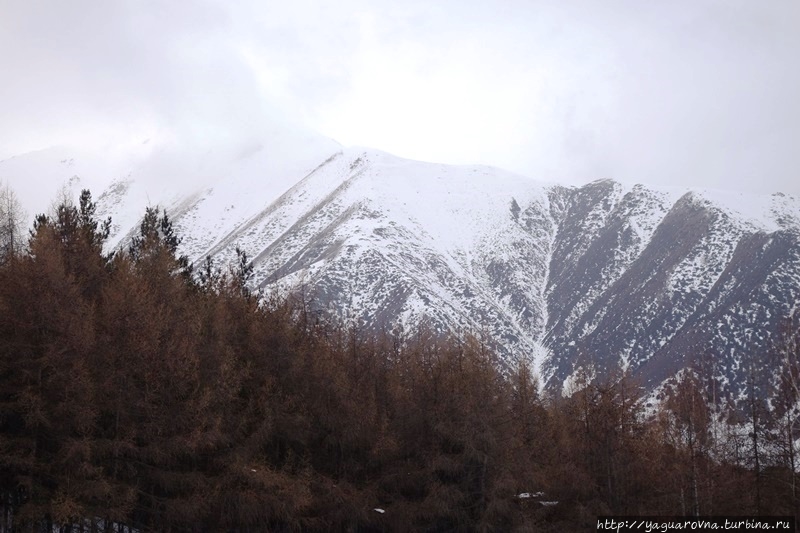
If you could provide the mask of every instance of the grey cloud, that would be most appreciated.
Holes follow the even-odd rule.
[[[364,0],[277,2],[170,1],[153,3],[81,0],[73,2],[0,0],[0,69],[4,74],[0,92],[0,159],[17,151],[78,138],[103,139],[119,132],[166,128],[200,143],[255,136],[285,116],[300,116],[311,124],[326,111],[346,103],[364,44],[364,20],[371,19],[379,46],[398,54],[411,45],[424,49],[415,70],[428,83],[456,57],[471,69],[472,79],[495,77],[509,83],[531,83],[531,72],[540,85],[521,88],[532,96],[517,109],[505,109],[501,100],[472,103],[509,114],[508,149],[479,154],[481,161],[542,178],[556,177],[581,181],[607,176],[654,184],[698,185],[800,193],[800,180],[795,179],[800,157],[794,145],[800,136],[800,73],[795,65],[800,46],[800,4],[793,0],[678,0],[671,2],[608,0],[469,2],[371,2]],[[267,67],[282,75],[272,95],[266,92],[240,54],[243,47],[254,51]],[[456,152],[443,137],[441,154]]]

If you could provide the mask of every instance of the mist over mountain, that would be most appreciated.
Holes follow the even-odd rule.
[[[90,187],[98,202],[98,215],[113,218],[110,246],[125,246],[147,205],[164,205],[184,240],[180,249],[198,264],[208,255],[221,264],[234,260],[236,246],[252,257],[257,288],[284,293],[302,288],[314,310],[365,330],[412,331],[422,324],[438,332],[473,332],[491,341],[507,365],[522,357],[533,360],[546,386],[555,391],[568,389],[581,371],[602,374],[620,369],[632,372],[651,393],[681,370],[690,367],[712,376],[719,399],[741,399],[748,370],[758,366],[765,387],[773,378],[770,371],[779,365],[783,326],[795,316],[800,295],[800,199],[780,193],[756,196],[733,192],[625,185],[602,179],[579,187],[545,183],[486,166],[455,166],[412,161],[367,148],[345,148],[326,138],[299,131],[263,142],[240,143],[226,147],[187,147],[155,140],[103,153],[59,147],[0,161],[0,179],[8,180],[34,212],[43,209],[61,183],[74,190]]]

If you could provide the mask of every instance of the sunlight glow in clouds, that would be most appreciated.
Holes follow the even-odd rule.
[[[799,193],[800,71],[795,67],[800,48],[800,3],[795,0],[677,0],[670,2],[643,2],[636,0],[508,0],[498,3],[412,0],[402,3],[364,0],[267,2],[253,0],[150,3],[111,1],[0,0],[0,71],[5,73],[0,89],[0,159],[54,144],[72,143],[99,147],[157,139],[202,146],[249,145],[297,122],[346,144],[369,146],[412,158],[453,163],[486,162],[540,179],[582,182],[602,177],[653,184],[692,185]]]
[[[514,157],[514,148],[521,148],[509,133],[521,129],[520,118],[538,99],[536,72],[515,72],[512,65],[491,63],[491,59],[472,42],[454,43],[431,58],[428,50],[417,43],[406,41],[393,48],[382,43],[376,34],[370,19],[365,17],[361,51],[356,59],[349,91],[333,106],[323,109],[320,114],[319,129],[347,144],[387,147],[391,151],[427,160],[443,159],[458,163],[480,162],[489,163],[500,153],[505,160]]]

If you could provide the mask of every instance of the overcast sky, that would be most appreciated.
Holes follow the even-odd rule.
[[[800,0],[686,0],[362,1],[358,0],[312,1],[0,0],[0,159],[53,144],[74,143],[94,146],[163,137],[201,143],[236,143],[267,135],[281,122],[298,122],[348,145],[367,145],[410,158],[451,163],[487,163],[541,179],[580,183],[604,176],[634,182],[800,193]]]

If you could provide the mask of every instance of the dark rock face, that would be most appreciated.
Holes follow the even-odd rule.
[[[591,364],[602,374],[623,363],[651,390],[686,366],[714,374],[723,396],[738,396],[746,382],[745,368],[754,357],[768,381],[780,363],[781,324],[793,311],[800,295],[800,240],[796,231],[780,230],[771,233],[742,231],[728,215],[713,206],[705,205],[690,193],[678,200],[661,220],[647,243],[639,243],[626,222],[628,213],[643,203],[628,193],[578,259],[567,260],[564,253],[554,253],[553,261],[563,261],[558,276],[551,277],[548,298],[551,320],[550,348],[553,355],[547,363],[553,385],[564,379],[577,364]],[[580,227],[561,225],[562,233],[581,232]],[[578,249],[570,237],[565,249]],[[605,202],[598,193],[596,203]],[[620,268],[619,257],[626,257]]]
[[[219,237],[192,234],[193,220],[203,219],[203,195],[183,201],[175,220],[189,245],[185,251],[196,260],[210,254],[225,262],[238,244],[253,257],[258,287],[285,291],[302,286],[317,312],[332,314],[360,328],[412,331],[421,321],[437,331],[470,331],[490,336],[509,365],[518,357],[534,357],[547,387],[559,391],[580,366],[601,374],[621,367],[630,370],[651,391],[682,369],[690,366],[713,375],[720,398],[737,398],[745,387],[747,370],[756,361],[766,384],[779,364],[782,323],[800,307],[800,201],[782,194],[760,199],[768,212],[760,222],[700,193],[656,190],[639,185],[628,188],[606,179],[580,187],[546,186],[480,167],[449,167],[400,160],[381,153],[337,153],[280,196],[242,222],[220,230]],[[125,189],[110,191],[105,198],[111,215]]]

